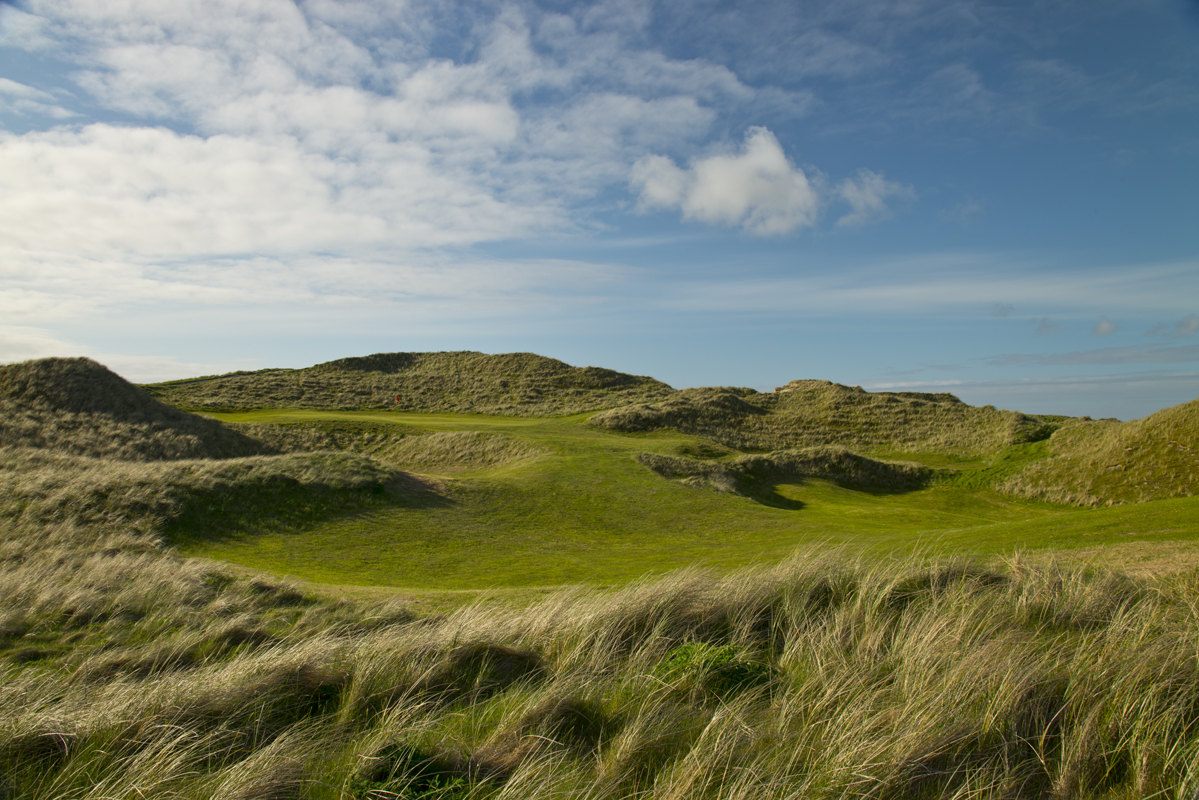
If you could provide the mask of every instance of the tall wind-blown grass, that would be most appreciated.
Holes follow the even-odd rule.
[[[1199,614],[1195,575],[1145,583],[1116,574],[1013,563],[992,567],[966,563],[851,563],[832,557],[803,557],[778,568],[719,578],[691,571],[611,592],[570,589],[525,608],[484,601],[441,617],[415,617],[399,607],[319,602],[287,587],[231,578],[214,569],[161,556],[96,552],[62,570],[51,557],[0,570],[4,683],[0,693],[0,782],[8,796],[35,798],[179,797],[334,798],[1031,798],[1192,797],[1199,788]]]

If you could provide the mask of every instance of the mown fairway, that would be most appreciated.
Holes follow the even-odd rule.
[[[921,552],[929,554],[1008,553],[1018,549],[1085,547],[1114,542],[1190,540],[1199,534],[1199,504],[1192,498],[1115,509],[1085,510],[1014,498],[971,486],[986,461],[958,462],[957,479],[901,494],[857,491],[819,480],[765,487],[758,500],[694,488],[658,476],[633,459],[637,453],[687,454],[705,446],[701,439],[674,433],[619,434],[588,426],[585,415],[552,419],[382,412],[257,411],[212,415],[225,422],[284,423],[348,420],[393,424],[414,431],[484,431],[502,434],[543,449],[544,454],[489,469],[402,467],[438,479],[445,489],[434,496],[383,495],[370,498],[363,507],[304,522],[262,527],[252,521],[209,518],[178,526],[175,540],[184,555],[205,556],[316,581],[436,589],[468,589],[590,583],[608,584],[695,564],[721,569],[784,558],[799,546],[822,544],[870,554]],[[926,453],[928,463],[948,460]]]

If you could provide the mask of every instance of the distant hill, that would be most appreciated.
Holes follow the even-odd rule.
[[[1036,417],[989,407],[971,407],[951,394],[873,392],[820,380],[796,380],[768,394],[749,389],[724,387],[684,390],[660,402],[633,404],[592,416],[592,423],[611,430],[639,432],[669,428],[700,436],[739,450],[767,451],[833,445],[871,452],[936,452],[983,456],[1013,444],[1048,438],[1065,417]]]
[[[1105,421],[1078,421],[1062,428],[1048,440],[1048,448],[1055,457],[1030,466],[1001,486],[1004,491],[1022,496],[1060,502],[1088,505],[1140,502],[1199,493],[1199,399],[1191,402],[1162,410],[1143,419],[1127,422]]]
[[[215,421],[166,405],[96,362],[86,358],[49,358],[0,366],[0,447],[26,448],[85,456],[144,461],[240,457],[268,452],[264,445]]]
[[[341,359],[302,369],[274,369],[149,385],[143,388],[161,400],[176,407],[200,410],[249,409],[253,408],[378,409],[435,412],[468,412],[515,416],[557,416],[663,399],[674,394],[674,389],[659,381],[596,367],[573,367],[561,361],[529,353],[491,355],[469,352],[391,353]]]

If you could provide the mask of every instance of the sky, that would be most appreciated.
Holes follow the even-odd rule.
[[[873,390],[953,392],[967,402],[1035,413],[1135,419],[1199,397],[1199,3],[1194,0],[602,0],[598,2],[470,0],[19,0],[0,3],[0,364],[47,356],[90,356],[137,383],[270,367],[303,367],[340,357],[402,351],[526,352],[658,378],[676,387],[738,385],[768,391],[795,378],[819,378]]]

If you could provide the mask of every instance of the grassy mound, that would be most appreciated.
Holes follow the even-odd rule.
[[[405,468],[437,471],[492,468],[506,465],[542,454],[544,449],[502,434],[472,431],[454,431],[428,434],[414,437],[407,437],[377,453],[379,459]]]
[[[1075,423],[1061,429],[1048,440],[1048,448],[1056,457],[1034,464],[1001,485],[1002,490],[1019,496],[1083,505],[1140,502],[1199,494],[1199,400],[1160,411],[1144,419],[1127,422],[1093,421]]]
[[[0,450],[0,516],[24,525],[57,523],[91,527],[98,531],[114,531],[128,527],[158,533],[178,530],[181,525],[191,535],[215,535],[247,527],[262,531],[287,523],[307,523],[334,513],[359,508],[403,478],[400,473],[368,458],[345,453],[323,453],[149,462],[120,461],[29,450]]]
[[[490,355],[474,352],[441,352],[437,353],[393,353],[342,359],[296,370],[275,369],[152,385],[145,388],[163,401],[179,407],[206,410],[270,408],[371,409],[466,412],[519,416],[558,416],[663,398],[674,393],[669,386],[653,379],[595,367],[577,368],[551,358],[525,353]]]
[[[640,453],[637,460],[659,475],[691,485],[758,498],[765,487],[782,482],[795,483],[807,478],[827,479],[845,487],[880,491],[906,491],[918,488],[928,483],[932,475],[932,470],[915,464],[886,462],[864,457],[839,447],[820,447],[801,450],[776,451],[771,453],[746,455],[723,461],[703,461],[655,453]]]
[[[986,407],[970,407],[951,394],[870,392],[825,381],[794,381],[772,393],[726,387],[685,390],[668,399],[653,403],[642,403],[606,411],[591,417],[593,424],[615,431],[639,432],[669,429],[703,437],[739,450],[771,450],[836,445],[862,451],[935,452],[973,456],[992,453],[1010,445],[1047,438],[1064,418],[1042,418]]]
[[[150,545],[163,534],[218,535],[243,529],[266,530],[313,521],[379,503],[377,496],[402,485],[409,496],[418,488],[394,468],[346,450],[381,446],[395,440],[344,422],[330,431],[308,431],[291,437],[263,427],[235,430],[219,422],[169,407],[92,360],[81,359],[43,359],[0,367],[0,517],[20,526],[58,524],[89,532],[86,536],[97,538],[127,529]],[[324,445],[326,451],[279,454],[281,450],[309,451]]]
[[[38,449],[91,457],[104,457],[132,461],[243,457],[271,451],[265,445],[216,421],[191,414],[163,404],[98,363],[86,358],[51,358],[0,366],[0,447]]]

